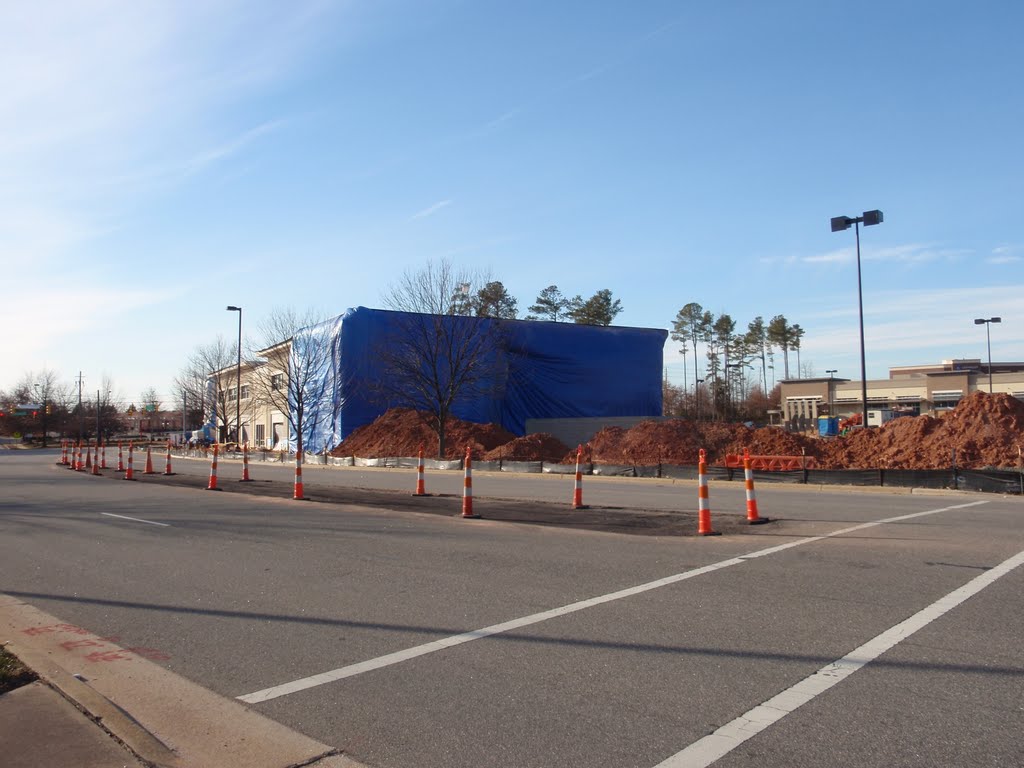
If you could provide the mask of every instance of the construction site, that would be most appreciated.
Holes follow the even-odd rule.
[[[1024,471],[1021,449],[1024,438],[1024,403],[1011,395],[976,392],[964,398],[952,411],[936,416],[899,417],[877,428],[853,427],[841,435],[824,437],[788,431],[777,427],[750,428],[742,424],[671,419],[648,419],[629,429],[611,426],[599,430],[582,447],[585,462],[599,468],[603,465],[649,467],[661,465],[696,466],[700,449],[705,449],[710,465],[728,466],[727,457],[748,453],[779,460],[762,464],[764,470],[944,470],[951,469]],[[577,446],[566,445],[550,434],[538,433],[517,437],[496,424],[478,424],[453,418],[449,422],[446,458],[457,459],[469,452],[475,460],[572,464],[576,459]],[[436,445],[436,436],[422,416],[409,409],[392,409],[353,433],[331,452],[331,456],[373,459],[414,456],[424,446]]]

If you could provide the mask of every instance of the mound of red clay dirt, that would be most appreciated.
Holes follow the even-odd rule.
[[[819,465],[826,468],[946,469],[955,464],[959,467],[977,469],[988,467],[1005,468],[1021,468],[1020,448],[1024,445],[1024,403],[1005,393],[992,395],[976,392],[964,398],[954,410],[937,418],[926,416],[897,418],[877,429],[857,430],[847,437],[822,442]]]
[[[408,408],[395,408],[387,411],[370,424],[356,430],[331,453],[335,456],[357,456],[363,458],[401,457],[416,456],[421,444],[427,456],[437,457],[437,435],[428,425],[427,415]],[[450,417],[446,424],[446,445],[445,458],[454,459],[463,458],[469,445],[473,458],[479,459],[487,452],[516,439],[514,435],[498,425],[473,423]]]
[[[494,461],[498,460],[517,461],[541,461],[553,463],[560,462],[568,450],[564,443],[551,435],[546,433],[536,433],[517,438],[484,454],[483,459]]]
[[[816,466],[827,469],[880,468],[907,469],[945,469],[953,464],[965,468],[1015,468],[1023,466],[1019,451],[1024,444],[1024,403],[1007,394],[975,393],[963,399],[954,410],[938,418],[927,416],[898,418],[877,429],[858,429],[844,437],[823,439],[772,428],[750,429],[742,425],[723,423],[695,423],[680,419],[642,422],[629,430],[611,426],[598,432],[584,447],[584,460],[590,463],[652,465],[657,463],[696,465],[701,447],[706,450],[708,463],[723,463],[726,454],[742,454],[745,448],[753,455],[805,455],[816,460]],[[474,458],[574,463],[577,453],[550,435],[542,433],[517,438],[499,425],[470,423],[453,418],[448,421],[446,458],[462,458],[469,444]],[[332,455],[368,457],[414,456],[422,443],[428,455],[436,455],[437,436],[427,425],[426,415],[409,409],[391,409],[369,425],[353,432]]]
[[[679,418],[665,421],[645,421],[628,430],[611,426],[596,434],[585,449],[585,458],[596,463],[645,465],[661,463],[691,465],[698,463],[700,448],[705,449],[708,463],[723,462],[726,454],[742,454],[745,447],[752,454],[817,456],[817,445],[814,439],[775,428],[748,429],[745,425],[722,423],[694,423]],[[575,458],[575,453],[565,457],[566,462]]]

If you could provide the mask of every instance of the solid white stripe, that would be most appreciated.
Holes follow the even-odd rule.
[[[987,503],[987,501],[977,501],[860,524],[831,533],[806,538],[739,556],[643,584],[543,612],[435,641],[401,651],[237,697],[246,703],[258,703],[390,665],[467,642],[519,628],[676,583],[724,568],[742,563],[747,560],[870,527]]]
[[[152,525],[164,527],[172,527],[168,524],[148,520],[125,516],[112,513],[99,513],[102,515],[138,522],[146,523]]]
[[[747,740],[780,720],[785,716],[834,686],[902,641],[1024,563],[1024,550],[982,574],[854,650],[842,658],[820,669],[815,673],[730,722],[659,764],[655,768],[705,768],[727,754]]]

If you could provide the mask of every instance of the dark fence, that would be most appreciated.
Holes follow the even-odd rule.
[[[1019,495],[1024,495],[1024,470],[970,470],[952,467],[948,469],[928,470],[869,469],[834,470],[810,469],[783,471],[754,470],[753,475],[756,483],[891,487],[960,490]],[[689,465],[656,464],[650,465],[581,464],[580,471],[587,475],[694,480],[698,479],[698,467]],[[502,461],[474,461],[473,467],[480,470],[531,473],[574,474],[576,465],[529,461]],[[418,464],[415,457],[394,457],[374,459],[357,459],[307,455],[306,461],[310,463],[330,463],[335,465],[413,468]],[[708,480],[744,482],[744,470],[720,465],[707,465]],[[249,460],[281,462],[294,460],[284,453],[269,451],[252,451]],[[462,460],[428,460],[424,463],[430,469],[461,470]],[[210,453],[203,449],[179,450],[175,454],[207,459]],[[222,458],[240,458],[239,454],[222,454]]]

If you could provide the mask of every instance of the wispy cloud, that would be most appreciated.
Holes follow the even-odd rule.
[[[451,204],[453,200],[442,200],[412,215],[408,220],[409,222],[416,220],[430,217]]]
[[[954,262],[971,252],[967,250],[943,248],[927,243],[911,243],[901,245],[878,248],[862,248],[861,257],[864,261],[873,261],[914,265],[939,261]],[[837,249],[818,254],[797,257],[798,262],[806,264],[848,264],[856,260],[856,248],[852,246]]]
[[[977,357],[984,338],[973,323],[973,318],[982,315],[1002,316],[1005,320],[999,330],[998,355],[994,346],[993,354],[1003,359],[1024,359],[1024,324],[1009,320],[1024,317],[1024,285],[999,285],[965,288],[888,290],[873,292],[865,301],[865,343],[872,367],[913,364],[954,357]],[[856,301],[848,301],[844,307],[832,306],[822,309],[817,303],[801,316],[801,324],[809,330],[803,341],[803,350],[810,360],[816,355],[825,355],[831,362],[839,359],[836,350],[849,350],[849,360],[842,366],[852,372],[860,366],[854,358],[859,342]]]
[[[1020,255],[1024,250],[1023,246],[1005,244],[996,247],[992,249],[992,255],[985,259],[986,263],[994,265],[1001,265],[1017,263],[1024,260],[1024,256]]]
[[[847,263],[853,261],[855,257],[855,248],[843,248],[823,253],[805,257],[800,257],[799,261],[812,264],[817,263]],[[795,259],[788,263],[795,263]]]
[[[314,31],[298,35],[294,27],[298,18],[315,30],[312,14],[321,4],[308,1],[286,11],[258,10],[236,23],[246,6],[238,0],[213,0],[199,5],[185,3],[143,7],[128,0],[84,0],[51,8],[24,3],[6,17],[0,32],[0,95],[0,205],[11,199],[48,211],[40,216],[59,218],[116,214],[126,197],[131,202],[154,178],[183,177],[247,147],[255,138],[280,127],[280,121],[267,121],[209,149],[211,135],[230,136],[239,127],[219,124],[229,115],[226,107],[270,81],[286,77],[303,43]]]
[[[1017,263],[1023,261],[1024,257],[1013,255],[1001,255],[997,256],[993,256],[986,259],[986,263],[994,265],[1000,265]]]
[[[189,173],[196,173],[215,163],[241,151],[252,142],[259,137],[277,130],[284,124],[285,120],[276,120],[266,122],[251,129],[226,142],[194,155],[186,164]]]
[[[140,306],[167,298],[127,284],[139,266],[118,262],[118,247],[98,247],[98,239],[133,226],[134,213],[145,208],[147,199],[170,185],[192,183],[198,173],[257,147],[258,140],[285,125],[281,119],[238,124],[237,107],[269,85],[291,78],[314,40],[325,34],[322,14],[339,12],[320,0],[253,6],[241,0],[207,0],[202,3],[139,4],[130,0],[78,0],[56,4],[20,3],[6,7],[0,33],[0,235],[4,264],[29,265],[37,272],[75,277],[63,293],[56,283],[47,292],[55,306],[74,306],[83,297],[122,316]],[[15,350],[15,356],[47,355],[61,338],[74,336],[105,313],[97,309],[74,323],[44,322],[32,332],[36,348]],[[11,300],[0,308],[0,324],[14,325],[25,309]],[[90,269],[75,271],[86,260]]]

